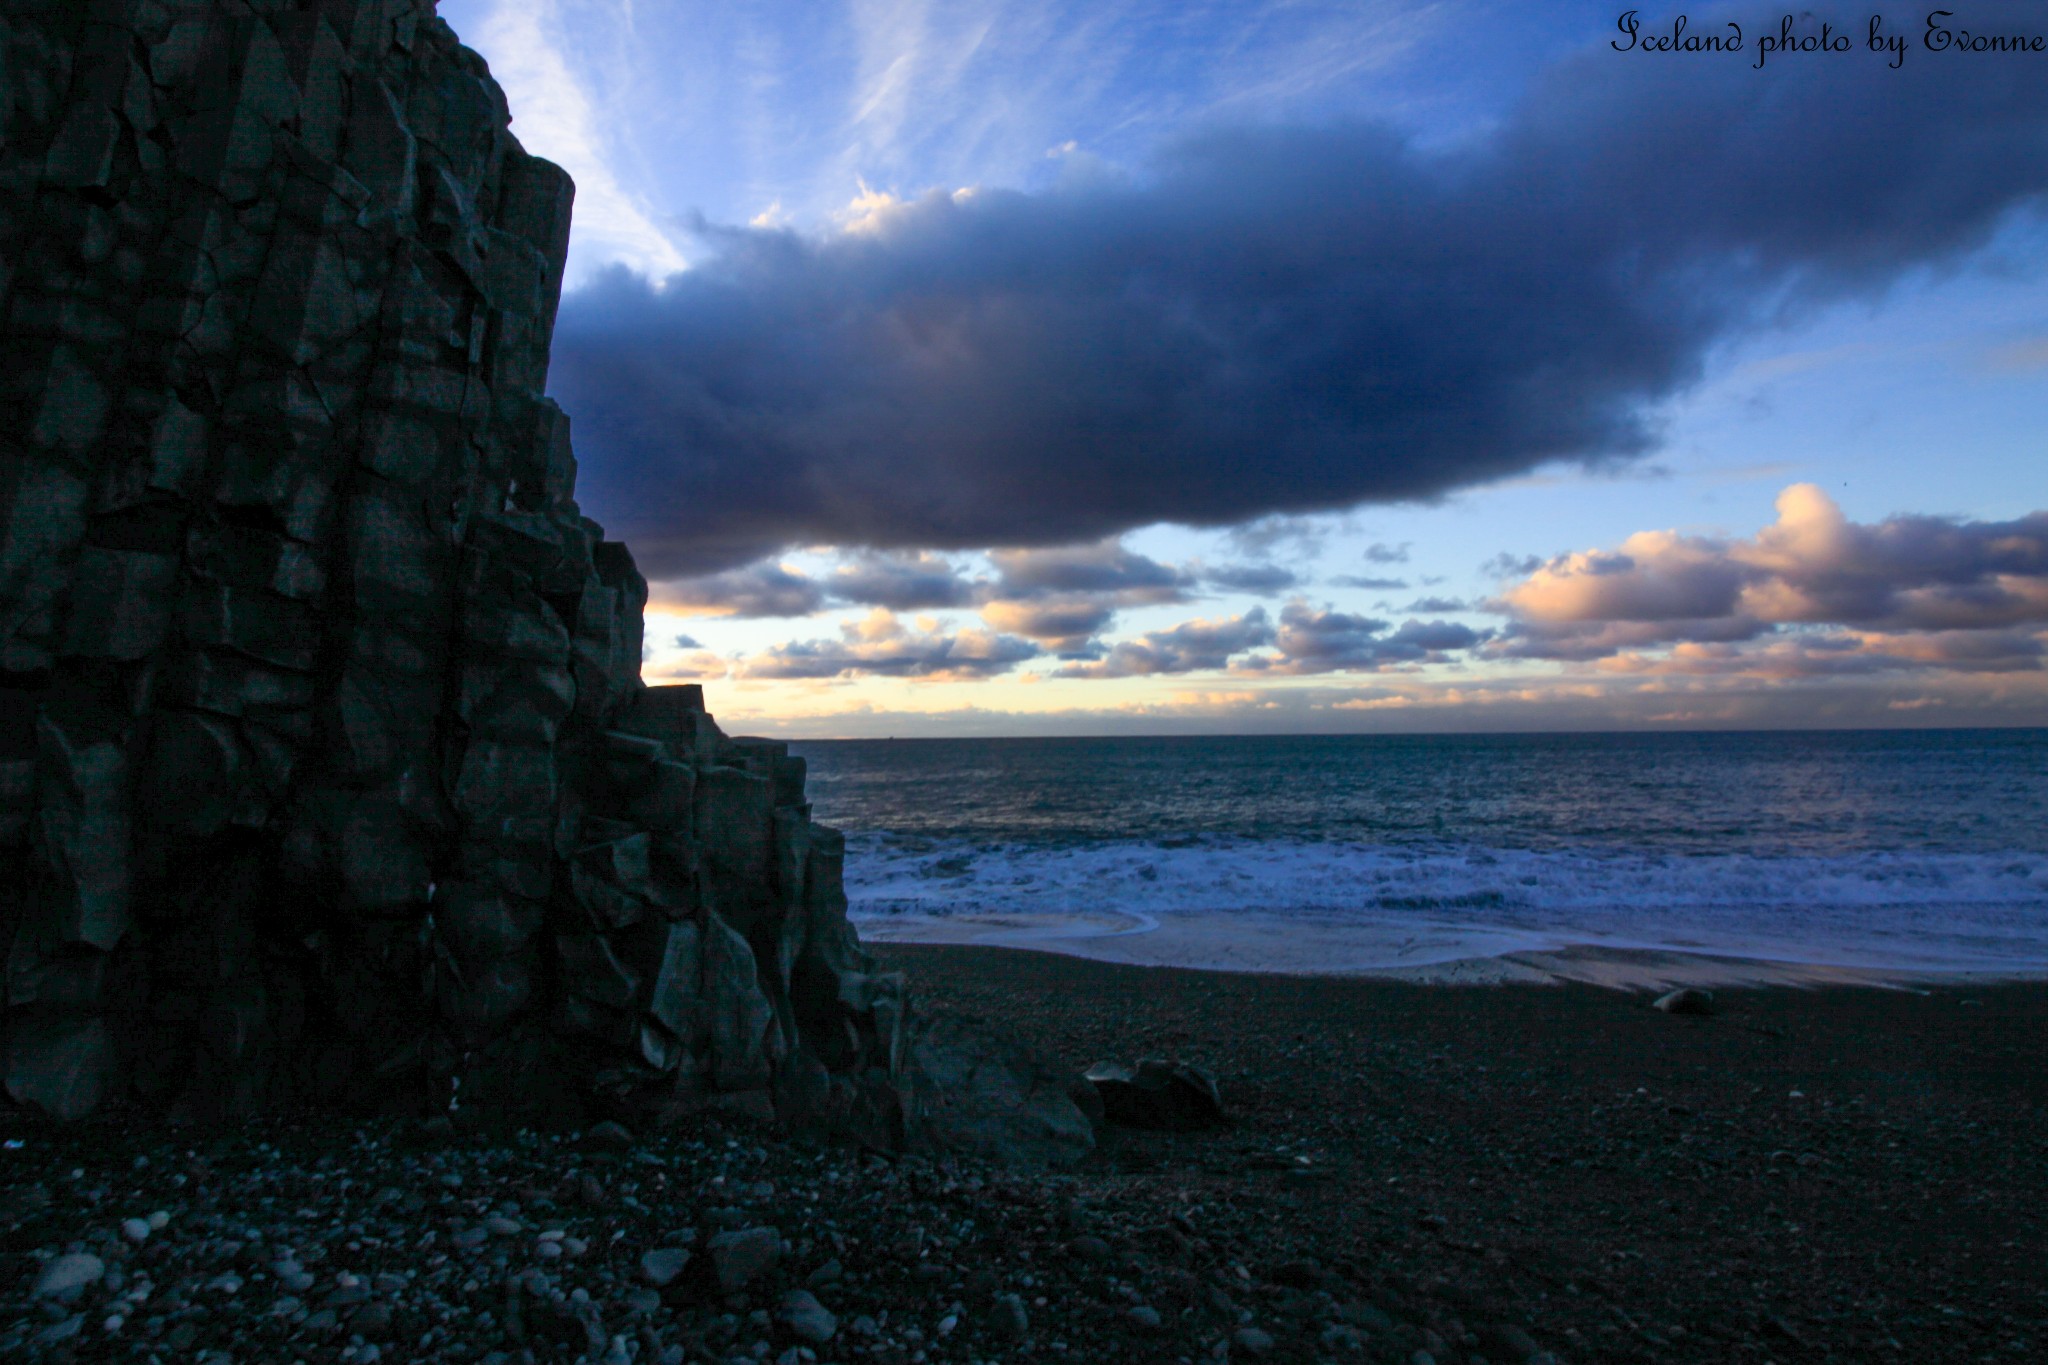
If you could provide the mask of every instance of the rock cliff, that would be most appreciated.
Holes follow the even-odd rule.
[[[717,1098],[897,1145],[920,1120],[919,1075],[899,978],[874,973],[844,915],[840,836],[808,818],[802,762],[779,744],[723,736],[693,687],[644,687],[639,677],[645,584],[628,551],[577,510],[568,417],[542,394],[570,220],[569,176],[519,147],[501,91],[425,0],[10,0],[0,27],[0,775],[0,939],[5,957],[5,1086],[12,1101],[69,1119],[126,1099],[198,1120],[317,1102],[529,1116],[648,1115]]]

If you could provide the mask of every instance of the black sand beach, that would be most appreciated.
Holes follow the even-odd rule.
[[[183,1132],[112,1116],[69,1128],[24,1128],[0,1165],[0,1355],[48,1360],[850,1361],[1111,1360],[1437,1361],[2021,1361],[2047,1340],[2048,990],[2038,985],[1726,990],[1714,1018],[1667,1017],[1635,994],[1582,985],[1443,987],[1360,979],[1199,974],[998,950],[885,946],[928,1007],[1004,1024],[1073,1069],[1102,1058],[1165,1053],[1218,1074],[1234,1122],[1199,1135],[1106,1129],[1098,1153],[1072,1172],[1036,1173],[787,1142],[737,1116],[703,1113],[663,1133],[435,1136],[410,1123],[283,1123]],[[773,1227],[784,1250],[730,1291],[714,1282],[713,1236]],[[65,1252],[96,1255],[101,1276],[68,1303],[30,1298],[37,1279]],[[643,1258],[666,1249],[692,1250],[690,1266],[656,1288]],[[784,1305],[804,1286],[830,1318],[802,1333]],[[167,1214],[138,1243],[122,1223]]]

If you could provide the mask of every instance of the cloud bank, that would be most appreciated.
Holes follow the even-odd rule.
[[[1788,677],[1914,667],[2001,671],[2039,668],[2048,613],[2048,511],[2000,523],[1927,516],[1898,516],[1870,526],[1849,521],[1821,488],[1803,483],[1788,488],[1776,499],[1777,521],[1749,539],[1721,539],[1660,531],[1632,534],[1617,550],[1575,553],[1552,560],[1488,605],[1515,618],[1495,647],[1502,657],[1606,662],[1616,671],[1714,673],[1745,669]],[[1668,649],[1654,661],[1633,652]]]
[[[1807,302],[1879,290],[1913,268],[1958,257],[2048,190],[2048,88],[2034,62],[1831,61],[1758,74],[1739,61],[1634,61],[1597,48],[1550,72],[1492,135],[1451,149],[1422,149],[1383,127],[1214,131],[1173,146],[1143,180],[1100,177],[1045,193],[965,192],[873,205],[855,232],[814,240],[784,230],[705,229],[710,258],[660,287],[620,270],[565,299],[554,348],[553,391],[575,416],[584,500],[657,579],[731,569],[796,543],[921,550],[1071,544],[1162,521],[1206,525],[1434,495],[1557,459],[1624,460],[1654,444],[1653,406],[1697,377],[1709,347]]]

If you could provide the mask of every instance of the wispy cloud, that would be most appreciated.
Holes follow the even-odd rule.
[[[485,56],[514,113],[514,131],[527,151],[560,164],[577,183],[567,284],[572,288],[605,264],[620,263],[656,280],[687,267],[687,262],[646,202],[627,188],[613,168],[614,147],[603,131],[607,121],[599,102],[564,55],[568,42],[560,0],[499,0],[464,39]]]

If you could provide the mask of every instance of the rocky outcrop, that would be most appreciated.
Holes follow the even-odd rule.
[[[918,1121],[900,978],[874,973],[844,916],[841,837],[809,819],[802,762],[778,744],[723,736],[694,688],[641,685],[644,584],[629,553],[576,508],[569,418],[542,394],[570,218],[570,178],[519,148],[501,91],[424,0],[12,0],[0,31],[0,876],[7,1095],[67,1119],[122,1098],[205,1119],[311,1102],[514,1115],[648,1114],[717,1098],[897,1144]]]

